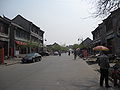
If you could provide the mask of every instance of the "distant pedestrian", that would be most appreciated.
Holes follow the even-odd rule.
[[[75,48],[73,55],[74,53],[74,60],[76,60],[77,54],[77,50]]]
[[[68,55],[70,56],[70,51],[68,51]]]
[[[59,56],[61,56],[61,51],[58,51]]]
[[[105,79],[105,87],[108,88],[112,86],[109,86],[108,79],[108,73],[109,75],[108,70],[110,66],[109,63],[109,59],[107,55],[106,51],[102,51],[100,56],[98,56],[98,64],[100,67],[100,75],[101,73],[100,78],[100,86],[102,87]]]
[[[85,60],[86,59],[88,58],[88,54],[87,50],[83,50],[83,54]]]

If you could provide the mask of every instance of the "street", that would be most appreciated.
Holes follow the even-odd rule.
[[[30,63],[22,64],[21,63],[9,66],[7,66],[0,68],[0,90],[106,90],[104,87],[99,87],[99,76],[96,71],[94,71],[92,67],[91,67],[83,60],[79,58],[78,58],[75,60],[73,60],[73,55],[69,56],[66,54],[62,54],[62,56],[53,56],[43,57],[42,61],[34,63]],[[106,89],[108,90],[118,90],[115,88],[110,88],[110,89]]]

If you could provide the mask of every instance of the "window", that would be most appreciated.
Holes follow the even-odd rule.
[[[6,34],[8,34],[8,26],[6,24],[2,23],[0,23],[0,32]]]

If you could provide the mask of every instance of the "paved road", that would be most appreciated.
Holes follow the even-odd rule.
[[[33,63],[27,64],[17,64],[0,68],[0,90],[107,90],[104,88],[99,87],[99,81],[98,83],[99,76],[93,69],[92,67],[88,66],[88,64],[84,61],[81,59],[73,60],[73,56],[67,56],[67,54],[63,54],[62,56],[52,56],[44,57],[42,61],[40,62]],[[108,90],[118,90],[114,88],[110,88],[112,89],[107,89]]]

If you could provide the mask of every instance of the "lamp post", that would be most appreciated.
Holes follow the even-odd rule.
[[[78,38],[78,44],[81,44],[83,42],[83,38]]]
[[[47,49],[45,48],[46,46],[45,42],[42,46],[43,51]],[[47,40],[48,39],[44,39],[42,40],[46,42]]]

